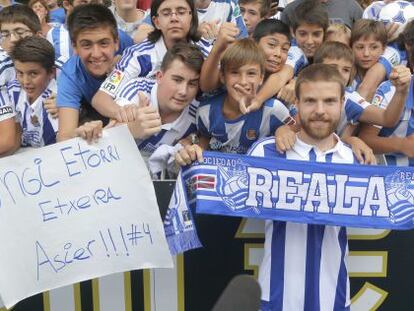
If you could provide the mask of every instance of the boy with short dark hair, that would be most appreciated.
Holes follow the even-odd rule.
[[[94,110],[90,104],[93,96],[112,69],[115,53],[118,49],[119,45],[117,26],[115,18],[109,9],[101,5],[95,4],[89,4],[87,5],[77,6],[69,16],[67,23],[73,47],[76,53],[63,66],[58,81],[59,92],[57,95],[57,104],[59,111],[59,129],[58,140],[63,140],[71,138],[76,135],[75,130],[78,126],[81,114],[81,112],[85,113],[85,118],[96,119],[102,117]]]
[[[44,106],[44,101],[49,98],[52,92],[56,93],[56,83],[54,79],[54,53],[53,46],[46,39],[36,36],[32,36],[23,39],[17,42],[10,54],[15,66],[17,79],[7,84],[8,88],[9,97],[15,108],[18,120],[20,124],[22,134],[21,139],[21,145],[24,147],[40,147],[51,144],[56,143],[56,134],[58,127],[58,121],[51,116],[46,110]]]
[[[0,56],[0,131],[2,134],[0,140],[0,156],[8,155],[12,153],[20,147],[20,133],[17,125],[15,121],[15,113],[13,105],[9,102],[6,84],[16,78],[15,69],[12,61],[8,53],[17,41],[25,37],[40,34],[41,26],[38,17],[29,7],[22,5],[11,5],[0,10],[0,37],[1,41]]]
[[[241,13],[249,35],[250,36],[252,35],[258,23],[266,18],[269,13],[270,7],[270,0],[240,0],[239,3]]]
[[[278,98],[287,102],[293,101],[294,97],[293,91],[294,87],[294,80],[291,79],[298,74],[301,69],[311,63],[315,52],[323,42],[326,31],[329,25],[328,15],[325,8],[321,4],[310,1],[305,1],[297,6],[295,13],[296,17],[292,27],[292,32],[294,40],[288,54],[286,65],[277,73],[270,75],[258,93],[255,101],[253,101],[251,109],[257,109],[267,99],[277,94]],[[285,92],[281,89],[285,87]]]

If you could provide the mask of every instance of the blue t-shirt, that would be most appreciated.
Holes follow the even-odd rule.
[[[65,24],[65,11],[64,9],[59,7],[59,8],[49,11],[49,19],[50,23],[56,23]]]
[[[89,74],[80,59],[78,55],[73,55],[63,66],[57,81],[58,88],[57,101],[57,105],[59,108],[64,107],[71,108],[79,110],[82,103],[86,102],[90,104],[93,97],[98,90],[102,82],[105,80],[106,76],[98,79]]]

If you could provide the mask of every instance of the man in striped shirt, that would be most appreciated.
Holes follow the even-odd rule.
[[[349,282],[346,264],[346,258],[348,251],[346,228],[334,226],[312,225],[278,221],[267,221],[265,228],[265,244],[264,257],[260,267],[259,280],[262,290],[262,311],[291,310],[349,310],[350,303],[349,296]],[[297,99],[298,114],[302,128],[297,134],[297,139],[292,149],[282,154],[277,152],[274,143],[274,138],[269,138],[259,141],[249,150],[251,156],[284,158],[304,161],[357,164],[351,149],[342,143],[335,131],[340,119],[344,95],[344,87],[343,80],[337,70],[328,65],[316,64],[306,68],[300,73],[296,83],[295,91]]]

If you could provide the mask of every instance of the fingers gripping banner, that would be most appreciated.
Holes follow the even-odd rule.
[[[187,207],[196,202],[196,212],[201,213],[317,224],[400,230],[414,229],[414,168],[406,167],[393,167],[307,162],[279,159],[261,158],[228,154],[204,152],[204,163],[196,163],[182,171],[182,177],[179,181],[186,190],[181,192],[185,198],[170,202],[170,210],[182,210],[185,214],[191,210]],[[193,230],[191,225],[187,224],[189,231]],[[171,238],[167,235],[171,250]],[[191,215],[186,218],[191,222]],[[181,202],[178,206],[175,202]]]

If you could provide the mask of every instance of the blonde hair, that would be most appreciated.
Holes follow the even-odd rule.
[[[233,44],[228,47],[224,53],[221,59],[220,64],[220,69],[222,73],[234,68],[238,68],[247,64],[258,64],[260,67],[262,75],[265,71],[265,57],[262,49],[258,46],[256,42],[249,38],[245,38],[237,41]]]

